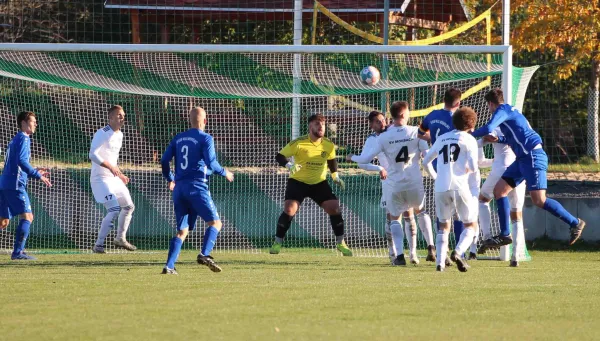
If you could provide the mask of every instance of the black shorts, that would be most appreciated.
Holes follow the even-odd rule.
[[[333,192],[327,181],[323,181],[316,184],[307,184],[291,178],[288,178],[288,180],[285,192],[285,200],[294,200],[302,203],[306,196],[310,198],[320,206],[324,202],[330,200],[337,200],[337,198]]]

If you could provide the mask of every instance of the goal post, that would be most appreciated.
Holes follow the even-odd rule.
[[[322,113],[328,118],[327,135],[336,145],[340,171],[347,184],[347,191],[334,190],[341,200],[349,244],[359,256],[385,256],[384,212],[379,207],[381,187],[377,174],[365,172],[344,161],[345,154],[359,152],[369,132],[366,116],[380,106],[381,92],[388,92],[391,101],[406,100],[411,104],[411,124],[416,125],[424,115],[441,105],[445,88],[453,86],[463,90],[463,104],[473,107],[480,115],[479,125],[491,117],[482,95],[491,88],[506,85],[503,81],[507,68],[502,58],[511,51],[509,46],[422,46],[182,45],[14,44],[0,44],[0,147],[3,151],[16,131],[15,118],[19,111],[30,110],[38,114],[39,129],[32,139],[32,163],[50,168],[55,186],[48,190],[33,180],[29,188],[35,216],[29,246],[36,250],[90,251],[104,212],[104,208],[94,202],[89,185],[89,144],[95,131],[106,124],[106,110],[113,104],[123,105],[127,116],[119,165],[131,179],[130,189],[136,208],[129,237],[142,250],[167,249],[174,221],[170,194],[161,178],[158,160],[173,135],[187,128],[186,114],[192,106],[203,106],[208,114],[207,131],[215,137],[219,161],[236,173],[236,182],[228,184],[216,175],[211,180],[211,190],[225,226],[215,249],[236,252],[253,252],[269,246],[273,238],[276,220],[281,211],[287,173],[275,164],[274,156],[288,142],[297,125],[299,134],[306,134],[306,118],[312,113]],[[296,218],[284,246],[334,249],[334,239],[327,216],[313,203],[306,200]],[[360,79],[360,71],[366,66],[380,67],[385,62],[388,66],[388,79],[375,85],[364,85]],[[532,69],[514,68],[515,80],[511,82],[522,99]],[[434,217],[432,179],[426,178],[427,210]],[[12,229],[0,231],[0,249],[10,249]],[[204,230],[200,227],[190,235],[188,247],[198,247]],[[419,234],[419,249],[425,250],[423,239]]]

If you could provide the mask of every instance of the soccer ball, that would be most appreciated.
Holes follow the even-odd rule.
[[[361,79],[364,85],[376,85],[379,81],[381,77],[379,71],[376,67],[372,66],[366,66],[361,72]]]

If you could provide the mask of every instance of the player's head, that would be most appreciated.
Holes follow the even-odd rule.
[[[114,131],[117,131],[124,125],[125,113],[123,109],[120,105],[115,105],[110,108],[108,112],[109,124]]]
[[[498,107],[499,106],[504,103],[503,91],[499,88],[495,88],[495,89],[490,90],[484,97],[488,105],[488,107],[491,113],[494,113],[495,111]]]
[[[470,132],[473,131],[477,122],[477,114],[472,108],[468,107],[462,107],[455,112],[452,117],[452,122],[454,126],[457,130]]]
[[[204,109],[200,107],[195,107],[190,110],[189,115],[189,121],[191,126],[197,129],[204,130],[207,123],[206,113]]]
[[[20,113],[17,117],[17,123],[20,130],[25,133],[29,135],[34,134],[37,127],[37,121],[35,113],[34,113],[30,111],[25,111]]]
[[[454,111],[460,106],[460,102],[462,94],[461,90],[453,87],[448,89],[447,89],[444,95],[444,105],[445,109],[449,110]]]
[[[324,137],[325,133],[325,125],[326,121],[325,117],[321,114],[312,114],[308,119],[308,126],[309,134],[314,136],[315,137],[320,138]]]
[[[408,102],[404,101],[397,101],[391,104],[390,111],[393,120],[395,125],[406,125],[410,116],[409,106]]]
[[[384,114],[378,111],[373,111],[369,114],[368,118],[370,127],[374,132],[378,134],[382,132],[386,127],[387,125],[386,119]]]

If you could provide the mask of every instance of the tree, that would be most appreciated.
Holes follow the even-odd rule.
[[[598,116],[600,77],[600,0],[512,0],[512,16],[519,24],[513,25],[511,42],[516,52],[529,51],[552,52],[557,60],[567,61],[556,65],[556,79],[569,79],[577,69],[587,63],[592,64],[588,95],[588,139],[588,155],[592,156],[596,162],[600,161],[600,155],[598,143]]]

